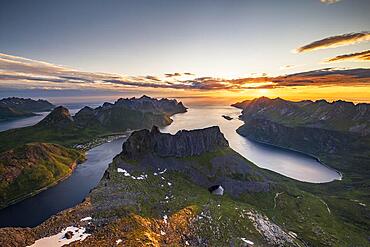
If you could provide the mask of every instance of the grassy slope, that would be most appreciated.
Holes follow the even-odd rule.
[[[2,158],[0,161],[0,174],[8,179],[1,180],[0,185],[0,208],[5,206],[26,196],[34,193],[41,189],[51,185],[70,174],[77,162],[83,160],[84,156],[80,152],[57,145],[44,143],[32,143],[0,154]]]
[[[343,173],[343,180],[324,184],[317,184],[301,183],[297,182],[295,186],[300,189],[315,195],[323,199],[330,209],[332,213],[336,215],[345,225],[341,226],[345,229],[352,229],[359,232],[365,231],[370,231],[370,211],[369,207],[370,203],[369,193],[370,183],[369,179],[370,175],[368,166],[370,162],[370,139],[367,137],[362,137],[350,143],[345,143],[346,147],[345,151],[339,151],[335,153],[324,152],[313,148],[317,143],[303,145],[295,138],[289,138],[286,136],[270,137],[274,135],[265,131],[260,131],[257,125],[254,129],[253,125],[250,131],[243,132],[243,127],[241,127],[241,134],[248,136],[258,141],[261,137],[265,142],[287,148],[292,148],[316,156],[325,164]],[[293,130],[284,131],[290,134]],[[260,134],[255,136],[255,132]]]
[[[0,132],[0,139],[5,141],[0,142],[0,152],[29,143],[34,142],[41,142],[54,143],[66,146],[72,146],[76,144],[87,142],[99,135],[109,133],[101,129],[80,129],[74,128],[68,129],[46,128],[35,125],[35,126],[26,127],[17,129],[13,129],[2,132]]]
[[[109,181],[104,179],[91,195],[93,205],[98,205],[114,198],[125,198],[125,203],[117,204],[96,212],[95,219],[113,219],[124,217],[129,213],[134,213],[148,218],[161,219],[165,213],[169,216],[188,206],[197,207],[198,217],[194,222],[193,229],[196,235],[206,240],[210,246],[228,245],[232,242],[237,246],[242,245],[241,236],[249,239],[258,244],[267,245],[261,234],[254,227],[252,221],[248,219],[247,212],[254,211],[265,214],[274,222],[283,228],[286,232],[291,231],[297,233],[299,239],[294,240],[303,247],[301,239],[312,246],[348,246],[353,244],[364,247],[367,243],[367,236],[365,230],[355,226],[346,224],[335,210],[330,212],[325,203],[327,199],[299,189],[297,182],[274,173],[252,166],[265,176],[275,182],[272,190],[268,192],[252,193],[246,193],[236,199],[226,194],[221,197],[210,195],[207,189],[195,185],[182,174],[175,172],[168,172],[163,174],[164,180],[159,176],[154,176],[147,170],[148,178],[144,180],[134,180],[116,171],[116,166],[114,162],[109,169],[110,177]],[[212,158],[219,157],[234,151],[227,149],[214,153],[210,153],[197,157],[185,158],[184,160],[198,161],[199,166],[210,167]],[[251,166],[250,162],[246,160],[246,165]],[[165,199],[167,195],[170,199]],[[277,193],[281,193],[276,197]]]

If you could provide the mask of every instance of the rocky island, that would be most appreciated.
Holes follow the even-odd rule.
[[[123,145],[121,153],[114,158],[99,184],[81,204],[60,213],[34,228],[0,228],[0,243],[4,246],[40,244],[45,241],[53,241],[57,244],[69,243],[69,246],[228,246],[334,246],[357,244],[366,246],[366,229],[362,230],[353,225],[349,225],[343,217],[327,203],[327,198],[315,195],[300,188],[301,183],[257,167],[231,149],[218,127],[189,131],[181,131],[174,135],[161,133],[154,127],[150,130],[135,131]],[[215,186],[225,188],[225,193],[221,195],[212,194],[209,189]]]

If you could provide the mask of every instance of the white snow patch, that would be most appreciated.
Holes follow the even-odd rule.
[[[167,183],[169,187],[170,186],[173,184],[169,182]]]
[[[166,235],[166,232],[165,232],[161,230],[160,233],[162,235]]]
[[[366,205],[367,204],[361,202],[358,204],[365,207]]]
[[[185,241],[186,246],[187,245],[190,245],[188,241]]]
[[[117,241],[116,239],[116,245],[120,244],[122,241],[122,239],[118,239]]]
[[[288,234],[294,238],[297,238],[297,234],[295,232],[289,231]]]
[[[159,174],[164,174],[167,170],[167,168],[163,169],[165,170],[159,172]]]
[[[163,218],[164,223],[167,224],[167,222],[168,216],[166,215],[164,215]]]
[[[246,243],[250,245],[254,245],[254,242],[253,242],[249,240],[247,240],[247,239],[242,237],[241,240]]]
[[[117,172],[120,173],[125,173],[123,175],[128,177],[131,176],[130,173],[129,174],[126,170],[121,168],[117,168]]]
[[[88,221],[92,220],[92,217],[88,216],[88,217],[83,218],[79,221]]]
[[[80,227],[69,226],[61,231],[61,232],[54,235],[36,240],[36,242],[28,247],[49,247],[51,246],[56,247],[60,247],[75,241],[82,241],[86,239],[90,234],[85,233],[86,229],[83,227],[78,228]],[[66,232],[67,232],[69,231],[73,232],[73,235],[71,239],[68,239],[64,237]]]

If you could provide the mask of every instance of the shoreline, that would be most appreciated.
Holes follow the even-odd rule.
[[[329,183],[335,181],[339,181],[343,180],[343,176],[344,177],[342,173],[336,169],[322,162],[319,157],[315,156],[315,155],[291,148],[285,147],[279,145],[273,144],[266,142],[257,140],[240,134],[236,131],[240,136],[241,136],[250,140],[258,143],[267,145],[282,149],[300,153],[301,154],[305,155],[314,159],[322,165],[336,172],[340,177],[340,179],[335,179],[331,181],[327,182],[315,183],[316,184],[322,184]],[[297,181],[306,183],[310,183],[309,182],[301,181],[297,180]]]
[[[20,197],[13,200],[8,204],[4,207],[0,208],[0,210],[2,210],[8,207],[16,204],[28,198],[30,198],[42,192],[43,191],[53,187],[57,185],[61,182],[70,177],[74,171],[77,167],[79,163],[78,163],[76,159],[72,164],[71,169],[71,171],[62,177],[54,181],[53,182],[46,186],[29,193],[25,195]],[[84,162],[86,160],[85,158]]]

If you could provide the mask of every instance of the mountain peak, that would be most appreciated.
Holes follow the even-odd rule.
[[[59,107],[54,108],[52,112],[51,112],[42,120],[38,123],[38,125],[45,126],[53,127],[62,128],[70,127],[74,122],[73,118],[72,118],[68,109],[62,106],[57,106]]]

